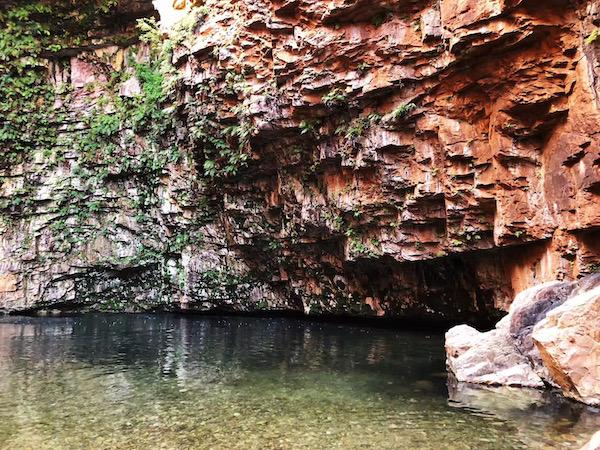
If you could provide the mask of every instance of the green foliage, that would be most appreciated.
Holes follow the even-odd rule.
[[[600,36],[600,29],[596,28],[591,33],[585,40],[585,42],[587,45],[591,45],[595,43],[598,39]]]
[[[40,4],[36,2],[13,7],[0,12],[0,115],[2,119],[2,127],[0,131],[0,165],[7,165],[17,163],[26,158],[32,147],[49,148],[55,143],[56,135],[50,123],[50,109],[54,99],[53,91],[46,81],[46,69],[39,57],[44,48],[43,42],[47,40],[51,29],[46,25],[36,21],[35,16],[49,13],[49,6]]]
[[[335,214],[329,211],[325,211],[323,215],[325,219],[333,231],[339,232],[343,229],[344,225],[344,220],[339,214]]]
[[[362,239],[357,236],[357,232],[353,228],[349,228],[344,232],[348,240],[348,247],[351,257],[364,257],[371,258],[378,257],[382,255],[381,248],[380,250],[381,245],[380,241],[376,239],[370,239],[370,245],[365,244]]]
[[[115,135],[119,130],[121,126],[121,123],[118,116],[114,114],[98,114],[94,116],[94,120],[91,122],[90,131],[95,135],[99,137],[110,137]]]
[[[140,33],[139,38],[141,41],[146,43],[155,48],[159,47],[162,43],[162,33],[160,30],[160,25],[153,16],[152,18],[142,18],[137,20],[137,27]]]
[[[209,11],[208,7],[198,7],[200,8],[195,8],[181,20],[172,27],[169,34],[170,38],[169,38],[173,45],[181,45],[192,36],[194,31],[198,25],[198,24],[204,17],[208,15]]]
[[[344,135],[345,139],[352,140],[362,136],[365,132],[368,129],[373,125],[371,124],[378,123],[381,119],[381,115],[377,113],[372,113],[364,117],[360,117],[353,120],[347,125],[340,126],[336,129],[335,133],[339,135]]]
[[[280,250],[282,246],[281,242],[275,239],[270,239],[268,242],[266,247],[268,251],[275,252]]]
[[[314,136],[318,136],[321,123],[319,120],[302,120],[299,125],[300,131],[301,129],[301,134],[309,134]]]
[[[170,253],[181,253],[190,243],[190,236],[186,233],[178,233],[170,239],[166,250]]]
[[[232,71],[227,71],[225,78],[225,86],[224,93],[230,95],[235,95],[242,94],[248,92],[249,87],[243,74]]]
[[[417,108],[416,104],[412,103],[407,103],[409,104],[404,104],[393,110],[390,115],[392,119],[397,120],[405,118],[412,111]]]
[[[99,162],[118,169],[120,173],[134,173],[147,175],[159,175],[168,163],[176,162],[179,157],[178,151],[171,146],[166,146],[164,138],[172,127],[172,118],[162,109],[169,93],[169,86],[161,69],[161,59],[154,59],[146,63],[138,63],[134,65],[135,75],[140,83],[141,93],[133,97],[122,98],[115,92],[110,92],[111,85],[105,86],[105,101],[99,104],[85,120],[90,128],[76,141],[82,157],[81,163],[93,170]],[[129,130],[145,138],[146,146],[139,156],[131,155],[123,145],[123,139],[129,139],[128,144],[134,145],[131,136],[122,132]],[[95,171],[102,179],[108,175],[108,171],[102,172],[96,169]],[[104,103],[111,105],[111,113],[104,113]],[[152,178],[146,178],[150,188],[156,180]]]
[[[331,107],[343,105],[343,104],[347,103],[347,96],[344,90],[340,88],[334,88],[322,97],[322,101],[324,102],[327,107]]]
[[[225,268],[211,269],[200,273],[197,280],[197,285],[202,289],[209,289],[212,298],[234,298],[239,299],[248,295],[248,291],[256,282],[251,275],[240,275],[233,272],[226,267]]]
[[[381,244],[378,240],[374,239],[370,240],[370,245],[367,245],[359,239],[355,238],[349,238],[349,249],[351,257],[361,257],[374,258],[380,256],[382,254],[379,248]]]
[[[48,151],[55,145],[57,137],[55,122],[59,120],[54,109],[55,92],[53,87],[47,82],[47,67],[43,56],[81,42],[80,36],[85,36],[95,25],[99,17],[110,12],[118,0],[85,0],[78,3],[77,13],[73,13],[71,2],[46,2],[31,0],[23,0],[0,10],[0,114],[2,126],[0,130],[0,166],[15,164],[27,159],[33,149]]]
[[[205,158],[203,166],[205,175],[211,178],[233,176],[237,174],[240,169],[246,166],[248,158],[248,154],[244,153],[245,148],[248,144],[254,128],[247,121],[240,124],[230,126],[223,129],[214,121],[206,117],[201,117],[190,130],[191,137],[198,143],[202,145]],[[237,147],[229,144],[233,141],[237,141]]]

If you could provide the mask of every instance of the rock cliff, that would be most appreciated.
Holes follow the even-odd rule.
[[[600,1],[457,0],[336,0],[154,1],[164,21],[159,28],[151,1],[88,0],[80,2],[2,2],[0,48],[1,173],[0,310],[11,312],[48,308],[122,310],[164,309],[289,310],[315,314],[344,314],[448,320],[491,320],[508,307],[515,293],[542,281],[577,278],[600,269]]]

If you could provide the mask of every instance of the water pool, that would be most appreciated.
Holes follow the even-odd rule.
[[[228,449],[387,449],[551,449],[555,448],[578,449],[600,426],[600,412],[563,399],[551,393],[532,390],[492,389],[447,385],[442,334],[414,332],[278,318],[157,315],[92,315],[63,318],[0,317],[0,447],[7,449],[182,449],[205,448]]]

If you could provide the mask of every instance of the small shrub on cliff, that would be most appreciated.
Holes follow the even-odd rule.
[[[247,122],[221,129],[216,122],[205,117],[197,121],[191,129],[190,133],[193,140],[202,147],[205,159],[203,164],[204,174],[211,178],[230,176],[236,175],[238,171],[246,165],[249,156],[244,151],[253,132],[253,127]],[[237,140],[237,146],[230,145],[230,141]]]
[[[228,71],[225,78],[225,87],[224,92],[229,95],[235,95],[242,94],[248,92],[249,86],[245,79],[243,74],[232,71]]]
[[[372,113],[367,116],[357,118],[353,120],[346,126],[340,126],[336,129],[335,133],[339,135],[344,135],[345,139],[352,140],[362,136],[374,123],[378,123],[381,119],[381,115],[377,113]]]
[[[392,119],[397,120],[399,120],[404,118],[411,112],[418,107],[413,103],[407,103],[409,104],[404,104],[393,110],[390,115]]]
[[[198,8],[195,8],[173,27],[170,32],[170,39],[174,45],[181,45],[191,36],[201,20],[209,13],[209,9],[205,7]]]
[[[302,120],[299,125],[300,131],[301,129],[301,134],[309,134],[314,136],[318,136],[319,132],[318,130],[319,130],[321,124],[319,120]]]
[[[331,107],[343,105],[343,104],[347,103],[347,97],[344,90],[340,88],[334,88],[322,97],[322,101],[324,102],[327,107]]]
[[[155,48],[162,44],[162,33],[160,30],[160,26],[154,17],[149,18],[143,18],[137,20],[137,27],[140,32],[139,39],[144,42]]]

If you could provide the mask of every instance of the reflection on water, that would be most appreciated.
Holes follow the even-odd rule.
[[[207,317],[187,317],[171,315],[91,315],[72,318],[0,318],[0,447],[13,449],[110,448],[295,448],[505,449],[526,448],[578,448],[600,425],[598,412],[539,391],[497,390],[458,386],[446,387],[442,336],[282,319]]]

